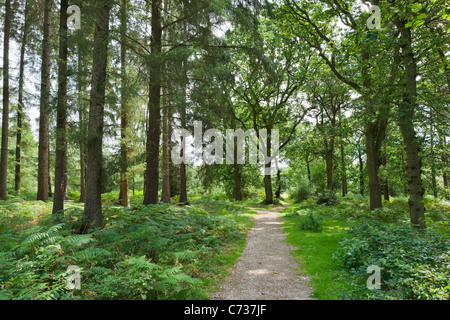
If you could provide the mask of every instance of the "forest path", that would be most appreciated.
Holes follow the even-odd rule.
[[[285,242],[286,236],[283,230],[281,217],[276,213],[285,207],[281,206],[270,210],[251,209],[256,211],[255,222],[247,237],[247,244],[231,272],[226,278],[218,290],[211,295],[211,300],[313,300],[311,294],[312,289],[308,286],[309,278],[300,276],[298,272],[299,264],[289,252],[296,249]]]

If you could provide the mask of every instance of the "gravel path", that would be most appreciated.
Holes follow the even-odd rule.
[[[289,251],[297,249],[283,241],[287,238],[283,231],[281,219],[276,212],[284,207],[278,207],[269,211],[254,209],[258,213],[255,217],[255,224],[248,234],[246,247],[229,275],[218,291],[214,292],[211,297],[212,300],[311,300],[311,289],[308,285],[309,279],[305,277],[301,277],[298,272],[299,265]]]

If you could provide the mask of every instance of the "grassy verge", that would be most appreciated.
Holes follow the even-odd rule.
[[[348,225],[345,221],[333,219],[327,219],[323,221],[322,233],[309,230],[301,230],[298,225],[299,221],[299,217],[294,213],[299,209],[291,207],[280,212],[283,218],[283,227],[286,234],[288,243],[297,247],[293,254],[301,263],[300,272],[305,275],[311,277],[311,284],[313,288],[313,295],[316,299],[327,300],[333,300],[340,299],[339,293],[350,285],[342,281],[336,281],[336,267],[332,257],[338,246],[339,240],[343,237],[346,232]]]
[[[288,208],[280,212],[287,237],[287,242],[299,248],[292,254],[301,261],[301,272],[310,277],[314,288],[314,296],[318,299],[359,299],[382,300],[399,299],[414,300],[418,299],[441,300],[448,300],[450,296],[450,245],[449,236],[450,208],[448,202],[425,198],[427,230],[418,230],[410,226],[407,198],[392,198],[390,202],[385,202],[382,209],[370,210],[365,200],[348,197],[340,199],[331,205],[317,205],[313,198],[296,205],[291,204]],[[381,271],[381,288],[371,291],[367,286],[367,267],[375,264]]]

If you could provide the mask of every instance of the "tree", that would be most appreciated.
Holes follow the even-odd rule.
[[[3,64],[3,99],[2,122],[2,137],[1,144],[0,167],[0,200],[7,200],[7,172],[8,150],[9,119],[9,46],[11,23],[11,18],[12,14],[11,9],[11,0],[5,0],[5,11],[4,34]]]
[[[152,33],[151,38],[150,77],[148,107],[148,115],[149,113],[147,132],[146,157],[146,165],[144,193],[144,205],[158,203],[159,169],[159,150],[161,127],[160,129],[161,117],[161,94],[162,62],[162,19],[161,15],[162,7],[162,0],[153,0],[151,6],[152,19],[151,24]]]
[[[21,190],[20,186],[21,182],[21,153],[22,137],[22,133],[24,118],[24,101],[23,97],[24,87],[24,77],[25,55],[26,47],[28,40],[28,35],[30,31],[29,3],[30,1],[26,0],[25,2],[24,15],[24,22],[22,31],[21,42],[20,56],[19,69],[19,82],[18,93],[17,116],[17,132],[16,136],[15,175],[15,190],[18,196],[21,194]]]
[[[51,61],[52,33],[52,16],[51,16],[53,1],[51,0],[45,0],[44,5],[44,24],[42,47],[41,83],[40,102],[39,133],[39,144],[38,167],[38,181],[37,200],[46,201],[48,200],[49,183],[49,127],[51,83],[50,84]]]
[[[127,14],[128,0],[122,0],[121,5],[121,14],[120,18],[121,24],[121,42],[120,46],[121,50],[120,54],[121,60],[121,95],[120,99],[121,107],[121,175],[121,205],[127,207],[130,205],[129,190],[128,167],[128,159],[129,149],[128,145],[129,141],[128,136],[129,100],[127,73],[126,65],[127,61],[126,35],[127,29]]]
[[[56,145],[55,168],[55,183],[54,187],[53,212],[54,214],[64,209],[64,204],[67,182],[67,136],[66,132],[67,124],[67,76],[68,40],[67,14],[68,0],[61,0],[60,6],[59,37],[58,81],[57,106]]]
[[[109,0],[105,1],[97,0],[94,5],[96,10],[93,61],[90,98],[87,150],[86,198],[84,209],[84,214],[86,217],[86,224],[83,231],[87,232],[91,228],[102,228],[104,224],[102,211],[101,198],[102,162],[102,151],[105,97],[105,89],[106,79],[109,27],[109,17],[112,3]]]

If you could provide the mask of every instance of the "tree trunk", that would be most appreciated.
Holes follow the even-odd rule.
[[[67,140],[66,136],[67,116],[67,64],[68,52],[67,41],[68,33],[67,20],[68,16],[67,12],[68,4],[68,0],[61,0],[60,10],[59,41],[58,75],[57,113],[56,140],[55,165],[55,180],[53,204],[53,209],[52,213],[55,214],[64,209],[64,205],[67,176]]]
[[[264,179],[265,197],[265,204],[273,204],[274,202],[273,197],[273,193],[271,179],[271,162],[270,162],[266,164],[265,165]],[[267,146],[266,153],[267,157],[271,157],[271,139],[270,134],[267,135],[267,139],[266,148]],[[271,128],[268,128],[267,131],[268,133],[271,132]]]
[[[5,14],[3,60],[3,102],[2,125],[1,153],[0,160],[0,200],[7,200],[7,171],[8,149],[9,114],[9,46],[11,22],[12,13],[11,12],[11,0],[5,0]]]
[[[149,100],[148,108],[149,110],[149,116],[147,132],[146,157],[146,167],[143,205],[154,204],[158,203],[159,167],[159,153],[160,135],[161,109],[160,105],[161,97],[161,74],[162,70],[161,65],[161,38],[162,34],[161,15],[161,0],[154,0],[152,3],[152,16],[151,27],[152,31],[150,73]]]
[[[363,78],[364,94],[363,96],[367,110],[370,110],[375,118],[374,122],[369,120],[366,124],[366,156],[369,185],[370,209],[382,208],[381,187],[378,174],[381,163],[380,153],[382,144],[385,138],[385,134],[387,126],[387,107],[383,105],[381,110],[372,110],[374,109],[372,97],[373,93],[369,69],[370,67],[370,54],[369,47],[365,46],[362,56],[364,65],[362,70]]]
[[[53,195],[52,190],[51,179],[50,164],[49,166],[49,170],[47,175],[48,179],[48,188],[47,193],[48,191],[48,197],[52,197]],[[50,155],[48,156],[49,158],[50,160]]]
[[[130,207],[128,170],[128,144],[129,142],[127,138],[128,122],[128,95],[127,88],[126,65],[126,58],[127,52],[125,42],[126,44],[127,20],[127,14],[128,0],[122,0],[121,7],[121,189],[121,205],[125,207]]]
[[[450,201],[450,192],[449,188],[447,172],[448,164],[448,155],[446,149],[446,137],[442,135],[441,134],[440,139],[442,142],[442,151],[441,160],[443,164],[443,171],[442,176],[443,174],[443,179],[445,198]]]
[[[327,185],[327,190],[332,190],[333,188],[333,164],[334,144],[334,138],[330,138],[328,142],[328,138],[324,138],[325,148],[325,154]]]
[[[401,44],[404,68],[405,84],[405,92],[403,102],[400,106],[398,123],[403,137],[406,151],[406,157],[408,181],[409,201],[411,225],[420,228],[426,228],[425,217],[425,209],[423,201],[424,190],[421,177],[421,161],[419,155],[419,148],[413,122],[416,105],[416,85],[417,69],[411,42],[411,32],[410,28],[405,27],[405,21],[399,21],[398,26],[401,33]]]
[[[45,0],[44,7],[44,19],[43,23],[44,27],[43,33],[44,31],[42,46],[41,86],[40,99],[39,137],[38,168],[38,181],[37,200],[46,201],[48,200],[49,188],[49,127],[50,105],[50,93],[51,85],[50,81],[51,63],[52,33],[52,10],[53,0]]]
[[[241,189],[242,182],[241,167],[237,162],[237,153],[235,150],[235,162],[233,165],[234,185],[234,199],[237,201],[242,201],[242,187]]]
[[[180,107],[181,128],[186,129],[187,119],[186,121],[187,113],[187,87],[188,84],[187,69],[186,65],[187,63],[186,59],[183,63],[182,72],[183,70],[183,82],[182,87],[184,100]],[[186,164],[183,160],[180,165],[180,194],[179,203],[182,204],[188,203],[187,190]],[[183,153],[186,149],[186,142],[183,137]]]
[[[21,146],[22,142],[23,118],[23,99],[24,77],[25,50],[26,48],[29,30],[29,17],[28,13],[29,9],[29,1],[27,0],[25,2],[24,19],[24,23],[22,36],[20,56],[19,77],[18,99],[17,120],[16,150],[15,159],[16,160],[15,167],[15,190],[17,195],[21,195]]]
[[[383,198],[385,201],[389,201],[390,199],[389,194],[388,177],[388,176],[387,173],[384,181],[383,184]],[[387,157],[385,156],[383,156],[382,164],[384,167],[386,171],[387,169]]]
[[[164,95],[162,115],[162,183],[161,202],[166,203],[170,203],[170,164],[169,127],[169,118],[170,110],[168,81],[167,77],[165,75],[164,79],[164,83],[163,87]],[[163,73],[167,76],[167,67],[166,63],[163,67],[164,69]]]
[[[358,147],[358,151],[359,169],[359,190],[361,195],[364,196],[364,165],[361,152],[359,149],[359,145]]]
[[[430,151],[431,171],[431,175],[432,187],[433,195],[436,199],[438,195],[437,191],[436,170],[435,158],[434,151],[434,131],[433,124],[431,124],[430,137]],[[431,123],[434,120],[431,113]]]
[[[80,195],[79,202],[84,203],[86,198],[86,150],[85,143],[83,140],[80,144]]]
[[[161,202],[166,203],[170,203],[170,165],[169,134],[168,135],[169,128],[169,106],[166,102],[163,108],[163,116],[162,120],[163,124],[162,137],[163,142],[162,145],[162,189]]]
[[[347,195],[348,191],[347,181],[346,170],[345,156],[344,149],[344,144],[342,143],[340,144],[341,158],[342,176],[342,196],[344,197]]]
[[[375,124],[371,123],[366,126],[366,150],[367,162],[366,164],[368,173],[369,183],[370,209],[373,210],[377,208],[382,208],[381,193],[381,188],[378,175],[379,163],[379,158],[377,149],[375,145],[375,132],[376,128]]]
[[[87,150],[86,198],[84,212],[87,221],[83,232],[88,232],[90,228],[102,228],[104,224],[101,203],[102,160],[102,146],[104,115],[105,91],[109,27],[109,20],[111,1],[96,1],[98,7],[97,11],[94,43],[92,74],[90,98]]]
[[[277,184],[277,188],[275,194],[275,198],[277,199],[281,199],[281,171],[278,167],[277,172],[277,180],[276,178]]]
[[[80,137],[79,140],[79,147],[80,155],[79,153],[80,165],[80,195],[79,202],[84,204],[86,193],[86,155],[85,122],[85,109],[83,99],[81,98],[81,94],[84,89],[83,81],[84,69],[83,71],[82,55],[80,47],[78,47],[78,73],[77,80],[78,100],[79,130]]]
[[[309,184],[311,184],[311,171],[310,167],[309,152],[307,152],[305,156],[305,160],[307,171],[307,176]]]

